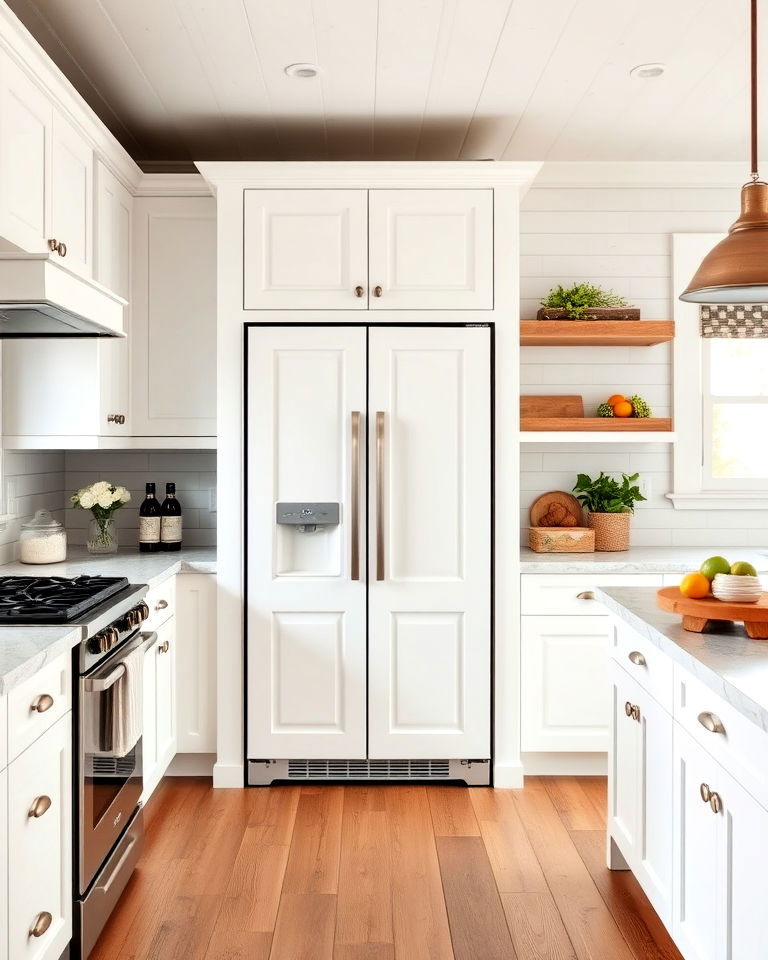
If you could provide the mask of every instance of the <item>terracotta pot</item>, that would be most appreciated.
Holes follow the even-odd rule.
[[[595,551],[624,551],[630,548],[630,530],[631,512],[621,513],[590,513],[588,517],[588,526],[595,531]]]

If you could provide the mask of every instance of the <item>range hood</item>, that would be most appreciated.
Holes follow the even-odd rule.
[[[0,339],[95,337],[124,337],[123,324],[123,310],[127,302],[94,281],[82,277],[68,269],[49,254],[2,253],[0,257]]]

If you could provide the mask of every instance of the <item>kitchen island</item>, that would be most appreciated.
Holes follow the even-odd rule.
[[[766,955],[768,928],[762,883],[768,850],[768,642],[748,639],[741,625],[727,626],[701,635],[682,630],[679,616],[657,610],[655,587],[597,589],[594,596],[611,614],[615,629],[610,649],[611,725],[609,747],[608,858],[611,869],[631,869],[686,960],[755,960]]]

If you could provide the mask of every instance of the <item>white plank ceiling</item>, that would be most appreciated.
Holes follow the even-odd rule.
[[[144,168],[177,167],[194,159],[359,159],[740,160],[747,150],[747,0],[8,0],[10,6]],[[667,72],[657,80],[638,81],[628,75],[635,64],[664,61]],[[294,62],[316,62],[322,73],[315,79],[289,78],[283,68]],[[768,51],[768,15],[761,45]]]

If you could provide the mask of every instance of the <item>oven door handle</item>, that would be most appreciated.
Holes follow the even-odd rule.
[[[114,881],[120,874],[123,866],[131,853],[136,841],[136,836],[132,836],[118,862],[113,869],[109,878],[106,882],[95,887],[94,889],[104,894],[108,893]]]
[[[86,678],[84,681],[84,688],[87,693],[103,693],[112,687],[126,672],[125,663],[119,662],[106,676],[98,678]],[[159,635],[154,631],[139,634],[143,643],[132,645],[131,650],[136,649],[137,646],[147,650],[153,646],[157,641]]]

